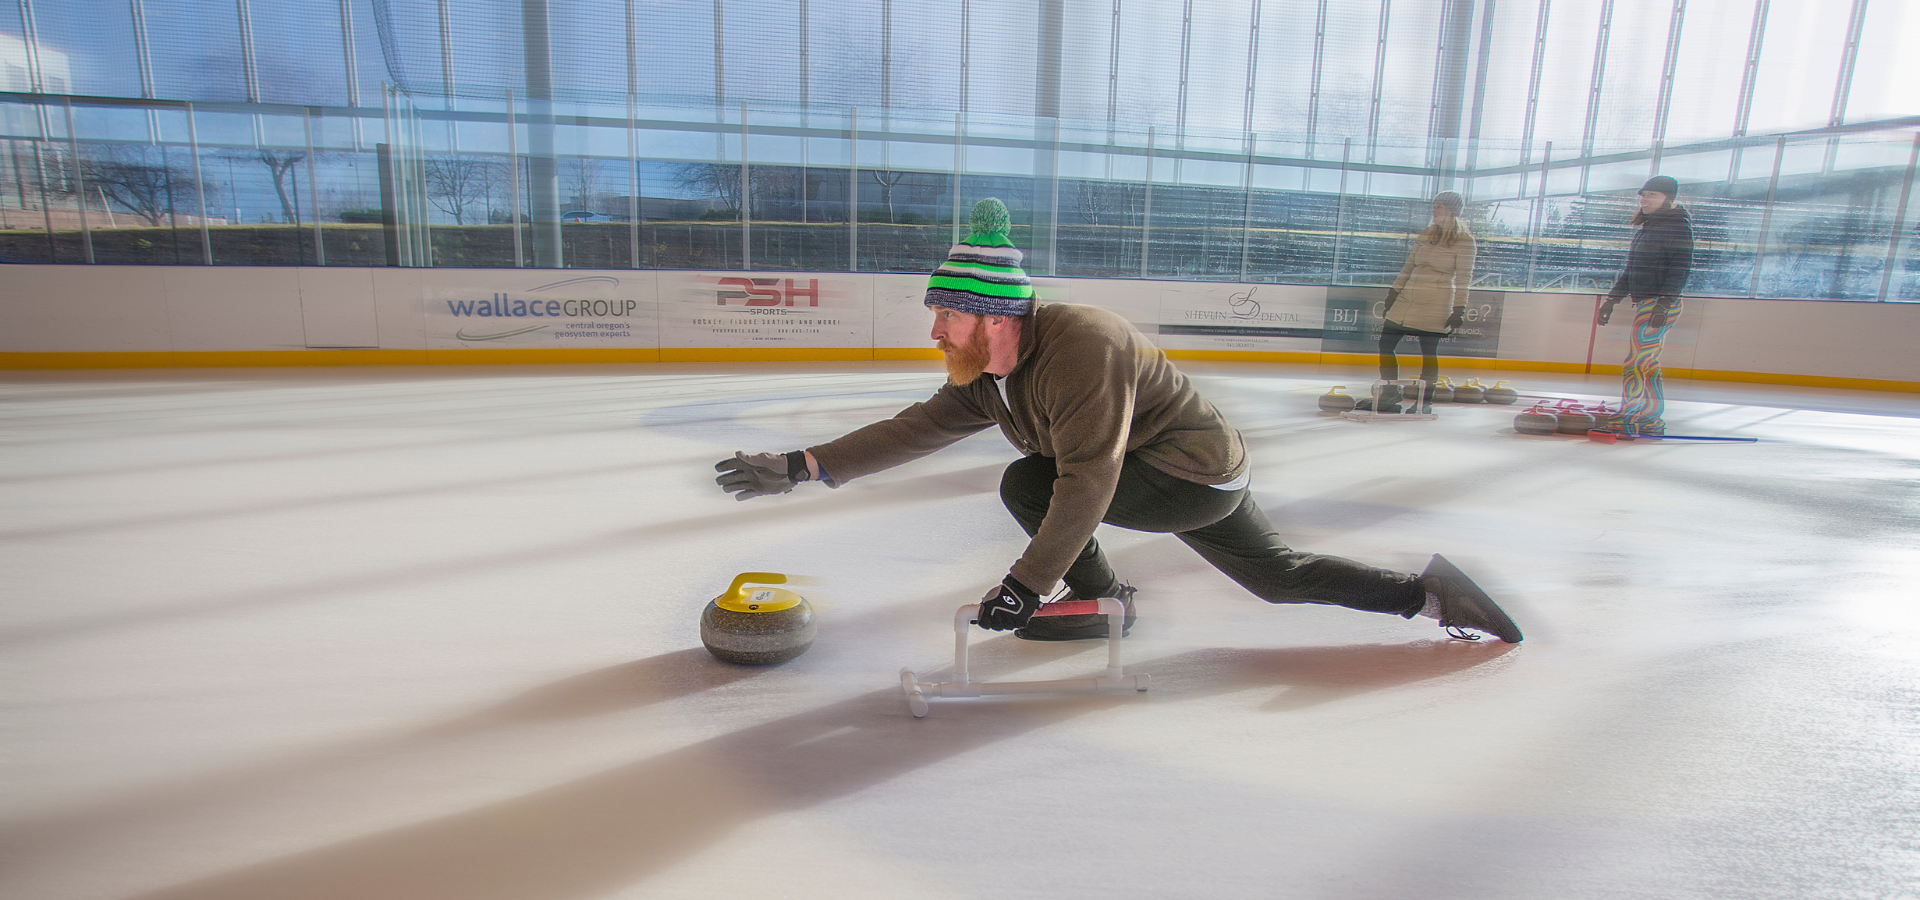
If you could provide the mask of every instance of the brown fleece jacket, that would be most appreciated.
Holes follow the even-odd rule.
[[[1006,378],[1009,410],[992,376],[984,376],[967,385],[946,384],[931,398],[828,443],[808,448],[833,486],[923,457],[997,423],[1016,449],[1053,458],[1059,474],[1048,515],[1011,573],[1019,582],[1043,595],[1051,591],[1085,546],[1109,506],[1127,452],[1163,472],[1193,483],[1213,485],[1232,481],[1249,465],[1243,438],[1148,339],[1117,314],[1095,307],[1067,304],[1043,305],[1023,321],[1017,362]]]

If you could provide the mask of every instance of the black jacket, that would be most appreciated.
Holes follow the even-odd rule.
[[[1693,235],[1689,215],[1683,207],[1675,206],[1649,214],[1635,232],[1624,269],[1608,295],[1612,298],[1678,298],[1684,289],[1690,273],[1693,247]]]

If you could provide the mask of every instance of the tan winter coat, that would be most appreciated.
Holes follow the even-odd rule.
[[[1466,306],[1475,265],[1476,245],[1471,235],[1463,226],[1451,247],[1424,235],[1416,239],[1393,288],[1400,291],[1398,299],[1385,316],[1388,321],[1416,330],[1443,333],[1452,308]]]
[[[1199,484],[1224,484],[1243,474],[1249,464],[1243,439],[1156,346],[1119,315],[1099,308],[1068,303],[1041,306],[1022,328],[1017,363],[1005,379],[1010,410],[991,374],[964,386],[945,385],[929,399],[827,443],[808,448],[833,486],[925,456],[996,424],[1016,449],[1053,458],[1059,474],[1049,512],[1010,574],[1027,587],[1043,594],[1050,592],[1088,542],[1110,504],[1127,452],[1168,475]]]

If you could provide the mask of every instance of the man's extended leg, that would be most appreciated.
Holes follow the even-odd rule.
[[[1257,596],[1274,603],[1320,603],[1411,617],[1422,614],[1436,619],[1455,638],[1478,641],[1469,631],[1485,632],[1511,644],[1523,640],[1521,631],[1490,597],[1448,561],[1436,554],[1425,571],[1417,576],[1376,568],[1341,558],[1296,552],[1284,546],[1250,495],[1242,492],[1241,502],[1231,515],[1212,525],[1178,535],[1207,560]]]
[[[1261,598],[1273,602],[1325,603],[1410,617],[1420,611],[1427,597],[1416,576],[1368,566],[1342,558],[1294,551],[1284,544],[1246,490],[1223,491],[1170,476],[1130,455],[1124,461],[1120,481],[1103,522],[1136,531],[1175,534],[1215,566]],[[1002,500],[1029,535],[1036,533],[1050,501],[1057,470],[1051,458],[1030,455],[1009,466],[1001,485]],[[1082,597],[1104,596],[1118,580],[1095,539],[1090,540],[1064,578],[1069,588]]]
[[[1462,628],[1484,631],[1514,643],[1521,639],[1519,630],[1477,586],[1437,555],[1424,575],[1400,574],[1342,558],[1294,551],[1283,543],[1246,489],[1223,491],[1162,473],[1129,454],[1103,523],[1140,531],[1175,534],[1216,567],[1257,596],[1274,603],[1320,603],[1408,617],[1430,615],[1458,637]],[[1037,532],[1051,499],[1057,472],[1053,459],[1030,455],[1008,467],[1001,486],[1003,500],[1029,535]],[[1120,583],[1095,540],[1090,540],[1063,580],[1080,597],[1113,596]],[[1048,623],[1057,636],[1041,637],[1015,632],[1031,639],[1073,639],[1106,636],[1105,623],[1092,616],[1063,616]],[[1069,626],[1064,619],[1088,619]]]
[[[1410,617],[1420,613],[1428,597],[1417,576],[1369,566],[1347,559],[1292,550],[1279,537],[1248,491],[1237,492],[1238,504],[1229,515],[1210,525],[1176,534],[1206,560],[1255,595],[1272,603],[1319,603]]]

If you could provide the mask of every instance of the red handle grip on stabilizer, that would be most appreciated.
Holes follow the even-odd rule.
[[[1034,618],[1071,615],[1099,614],[1098,600],[1088,599],[1076,599],[1059,601],[1043,604],[1034,614]]]

